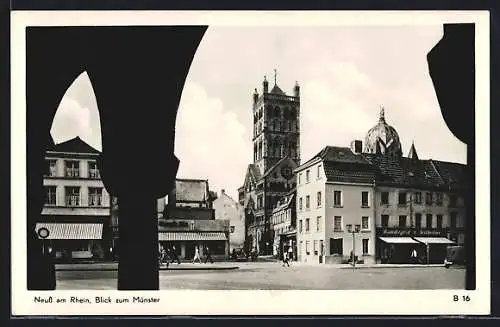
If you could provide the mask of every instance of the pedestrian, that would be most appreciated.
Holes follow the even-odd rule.
[[[192,263],[194,264],[197,259],[201,265],[202,262],[200,256],[199,249],[196,245],[195,250],[195,252],[194,257]]]
[[[293,261],[293,251],[292,246],[289,246],[288,251],[288,259],[289,261]]]
[[[288,256],[288,252],[284,251],[283,254],[283,267],[284,267],[286,263],[288,267],[290,266],[289,263]]]
[[[214,263],[211,255],[209,247],[207,245],[205,252],[206,250],[206,254],[204,262],[206,264],[209,259],[212,264]]]
[[[415,263],[413,264],[417,263],[417,257],[418,255],[416,249],[413,249],[411,253],[411,259],[412,263]]]
[[[178,265],[179,264],[181,263],[178,255],[176,251],[176,249],[175,245],[173,246],[172,247],[172,258],[171,263],[174,263],[174,261],[177,261]]]

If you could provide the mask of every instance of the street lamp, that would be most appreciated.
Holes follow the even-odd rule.
[[[353,230],[352,225],[348,225],[347,228],[348,232],[351,233],[352,233],[353,246],[352,255],[351,261],[354,269],[356,264],[355,256],[356,258],[355,249],[355,233],[359,233],[361,229],[361,225],[359,224],[354,225],[354,229]]]

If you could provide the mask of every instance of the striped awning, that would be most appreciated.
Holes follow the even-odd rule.
[[[427,244],[455,244],[455,242],[443,237],[415,237],[415,240],[422,243]]]
[[[102,239],[103,224],[93,223],[36,223],[36,232],[39,238],[42,239],[45,233],[48,231],[48,236],[43,239],[64,240],[79,240]]]
[[[159,241],[223,241],[227,240],[225,233],[221,232],[159,232]]]
[[[379,237],[379,239],[386,243],[395,244],[414,244],[419,243],[410,237]]]

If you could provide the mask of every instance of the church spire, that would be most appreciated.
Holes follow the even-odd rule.
[[[414,141],[412,141],[412,143],[411,147],[409,151],[408,158],[412,159],[417,160],[419,159],[417,154],[416,149],[414,145]]]
[[[274,69],[274,85],[277,85],[277,69]]]
[[[385,122],[385,109],[383,105],[381,106],[380,107],[379,122]]]

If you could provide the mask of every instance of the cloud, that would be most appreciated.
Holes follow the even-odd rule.
[[[187,82],[184,88],[180,103],[176,125],[175,154],[180,160],[178,178],[192,178],[209,179],[210,187],[213,190],[225,189],[232,196],[236,199],[237,194],[236,190],[243,182],[246,165],[251,161],[251,144],[244,138],[245,126],[239,122],[235,113],[225,108],[221,100],[208,94],[202,86],[192,82]]]
[[[78,136],[83,140],[96,149],[101,151],[102,147],[99,114],[94,93],[88,76],[85,72],[78,76],[67,90],[60,103],[54,117],[51,129],[51,134],[56,144],[63,142]],[[85,106],[81,102],[88,104]]]

